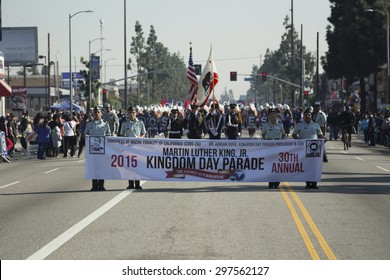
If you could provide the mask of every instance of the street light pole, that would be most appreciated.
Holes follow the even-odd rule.
[[[47,99],[47,93],[48,95],[47,89],[48,91],[47,82],[47,73],[48,69],[47,62],[47,57],[43,55],[39,55],[39,58],[42,59],[44,58],[45,60],[44,68],[46,68],[45,71],[45,95]],[[46,102],[46,104],[47,106],[49,102]]]
[[[68,18],[69,24],[69,75],[70,83],[69,87],[70,99],[70,112],[74,111],[73,110],[73,104],[72,81],[72,57],[71,50],[72,46],[71,41],[71,19],[78,14],[83,13],[90,13],[94,11],[88,10],[82,10],[84,11],[79,11],[73,14],[69,14],[69,20]]]
[[[303,56],[301,57],[303,58],[296,56],[292,56],[292,58],[295,58],[301,60],[301,86],[300,99],[302,108],[304,108],[304,94],[305,76],[305,60]]]
[[[91,69],[91,43],[98,40],[105,40],[105,38],[95,38],[97,39],[90,40],[89,43],[89,101],[88,112],[92,107],[92,83],[91,78],[92,80]]]

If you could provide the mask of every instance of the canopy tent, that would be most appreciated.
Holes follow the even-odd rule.
[[[0,98],[1,96],[8,97],[12,96],[12,89],[5,81],[0,79]]]
[[[57,104],[50,107],[50,109],[54,109],[66,111],[70,111],[70,101],[68,100],[66,100],[62,102]],[[73,103],[72,105],[72,109],[77,112],[77,111],[82,113],[86,111],[85,110],[83,107]]]

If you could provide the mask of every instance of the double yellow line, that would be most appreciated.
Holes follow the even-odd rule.
[[[283,197],[286,203],[300,233],[307,248],[309,253],[313,260],[319,260],[321,259],[306,230],[302,222],[288,194],[290,194],[306,221],[317,240],[321,247],[323,251],[329,260],[335,260],[336,257],[329,246],[317,227],[306,209],[303,204],[289,184],[286,182],[281,185],[280,190]]]

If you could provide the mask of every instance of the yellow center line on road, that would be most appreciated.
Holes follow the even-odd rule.
[[[320,260],[320,258],[313,244],[310,239],[310,238],[305,229],[297,213],[295,210],[293,205],[284,188],[282,187],[280,188],[279,188],[286,203],[294,220],[299,231],[307,248],[309,253],[311,256],[313,260]]]
[[[289,183],[285,182],[284,184],[288,191],[288,192],[292,197],[293,198],[304,217],[310,228],[317,240],[325,254],[329,260],[335,260],[337,259],[321,233],[314,222],[306,209],[301,201],[298,197],[297,195],[289,184]],[[286,202],[287,203],[285,196],[286,196],[289,201],[290,205],[291,203],[286,193],[283,194],[286,191],[282,188],[281,187],[282,193],[283,195]],[[305,237],[306,239],[307,237],[302,235],[303,240],[304,239],[306,245]],[[295,208],[294,210],[295,214],[292,213],[295,222],[294,214],[295,215],[296,215]],[[299,220],[300,224],[302,224],[303,223]],[[291,213],[291,211],[290,206],[288,206],[290,210]],[[310,252],[310,248],[308,247],[309,252]]]

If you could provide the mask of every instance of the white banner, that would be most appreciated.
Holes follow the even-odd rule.
[[[137,138],[92,136],[86,138],[86,177],[90,179],[138,180],[201,181],[280,182],[284,181],[297,182],[314,181],[319,182],[321,179],[324,144],[323,140],[296,140],[292,139],[284,140],[212,140]]]

